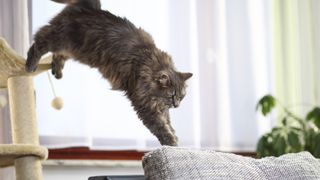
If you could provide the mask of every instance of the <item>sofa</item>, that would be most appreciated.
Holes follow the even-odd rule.
[[[278,157],[268,157],[260,159],[245,157],[229,153],[218,152],[209,150],[197,150],[184,148],[164,146],[145,155],[143,159],[143,166],[145,174],[145,179],[150,180],[224,180],[228,179],[235,180],[247,180],[251,179],[258,180],[320,180],[320,161],[312,156],[309,152],[304,152],[289,154]]]

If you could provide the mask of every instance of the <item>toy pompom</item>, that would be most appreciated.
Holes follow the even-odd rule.
[[[63,107],[64,103],[62,98],[58,97],[57,97],[53,99],[51,103],[52,107],[56,109],[57,110],[61,110]]]
[[[7,100],[4,96],[0,96],[0,108],[2,108],[6,106],[7,104]]]

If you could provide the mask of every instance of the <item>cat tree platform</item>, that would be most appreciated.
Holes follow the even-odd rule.
[[[46,148],[37,145],[19,144],[0,144],[0,167],[6,167],[14,165],[14,161],[19,158],[31,156],[39,159],[42,160],[46,159],[47,157],[48,152]]]
[[[27,73],[25,70],[25,60],[20,56],[8,45],[4,39],[0,37],[0,88],[8,88],[10,114],[12,133],[12,144],[0,144],[0,167],[4,167],[14,165],[16,170],[16,180],[42,180],[42,173],[41,160],[47,159],[48,152],[46,148],[39,145],[39,140],[36,117],[35,104],[35,96],[32,78],[36,75],[51,68],[51,56],[40,61],[43,63],[39,65],[37,71],[33,73]]]

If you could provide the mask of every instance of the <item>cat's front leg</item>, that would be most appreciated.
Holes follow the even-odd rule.
[[[52,51],[52,45],[53,43],[56,39],[56,37],[54,37],[52,32],[50,26],[44,26],[36,33],[35,37],[34,42],[28,51],[26,64],[25,69],[28,72],[34,72],[37,68],[39,61],[42,55],[43,55],[51,50]]]
[[[54,53],[52,59],[52,74],[56,77],[54,78],[61,79],[62,77],[62,70],[64,66],[65,62],[68,58],[69,57],[60,54]]]
[[[175,131],[171,124],[169,112],[168,108],[167,110],[164,111],[163,114],[171,131],[171,132],[174,136],[177,142],[178,142],[178,138],[175,134]]]
[[[29,49],[28,51],[26,64],[25,68],[27,72],[34,72],[37,68],[39,61],[42,55],[47,52],[47,51],[46,47],[39,46],[38,44],[34,43]]]
[[[163,110],[163,115],[166,121],[169,126],[170,129],[172,133],[175,133],[175,131],[171,124],[169,112],[169,109],[165,109],[167,110]]]
[[[157,137],[160,142],[161,145],[177,146],[178,144],[178,140],[173,131],[171,130],[173,129],[169,123],[168,122],[167,115],[164,113],[163,113],[155,112],[157,113],[140,114],[140,116],[144,124],[150,131],[152,133]]]

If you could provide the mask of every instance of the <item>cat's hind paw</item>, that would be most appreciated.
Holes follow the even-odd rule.
[[[67,58],[67,57],[62,55],[56,54],[53,55],[52,64],[51,62],[52,66],[52,73],[55,77],[57,79],[61,79],[63,75],[62,72],[62,70],[64,66],[65,62]]]
[[[52,68],[51,69],[52,75],[54,75],[56,79],[61,79],[63,75],[62,74],[62,69],[60,68],[59,67],[56,63],[52,62]]]

